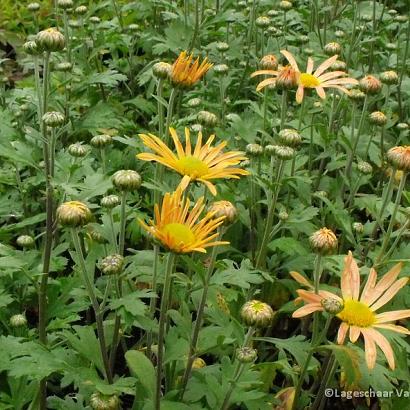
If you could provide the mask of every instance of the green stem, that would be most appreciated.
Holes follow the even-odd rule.
[[[396,218],[397,213],[399,208],[402,195],[405,185],[408,173],[404,171],[402,176],[398,190],[396,194],[396,198],[392,215],[391,216],[389,224],[388,229],[382,243],[381,248],[375,262],[375,267],[380,263],[384,256],[385,251],[389,242],[393,229]]]
[[[124,29],[124,25],[121,13],[118,7],[116,0],[112,0],[112,3],[114,10],[115,13],[121,28],[121,31],[125,30]]]
[[[373,0],[372,17],[372,33],[370,50],[369,57],[369,70],[370,74],[373,70],[374,52],[374,44],[376,40],[376,25],[377,27],[376,20],[376,0]]]
[[[71,232],[72,238],[77,255],[84,283],[93,308],[96,320],[97,333],[100,346],[101,354],[105,371],[105,375],[108,383],[112,384],[113,380],[110,368],[105,339],[102,313],[99,306],[97,298],[95,294],[94,287],[89,278],[81,245],[77,229],[72,227]]]
[[[204,311],[206,303],[208,292],[210,280],[213,272],[218,251],[218,246],[213,246],[210,262],[204,280],[202,294],[200,302],[198,307],[196,320],[192,334],[189,351],[187,365],[184,373],[183,380],[181,386],[181,399],[182,401],[186,388],[191,372],[194,361],[196,356],[195,354],[200,330],[202,326]],[[217,241],[221,240],[222,234],[221,229],[220,231],[219,229]]]
[[[71,44],[69,34],[68,18],[66,10],[63,10],[63,20],[64,30],[64,34],[66,45],[66,53],[67,61],[71,63]]]
[[[122,193],[121,201],[120,222],[119,243],[119,251],[120,255],[124,255],[125,241],[126,218],[126,202],[127,192],[125,191],[123,192]]]
[[[158,343],[157,363],[156,376],[156,392],[154,398],[154,410],[160,410],[160,409],[162,378],[163,369],[164,349],[165,327],[166,322],[168,301],[171,285],[173,268],[175,259],[175,255],[171,251],[168,255],[166,264],[164,281],[163,294],[161,300],[160,315],[159,320]]]
[[[199,0],[195,0],[195,24],[193,36],[191,40],[190,45],[188,49],[188,53],[189,55],[192,51],[195,45],[196,40],[199,33],[200,22],[199,9]]]
[[[281,110],[281,117],[280,130],[282,130],[285,124],[287,109],[287,90],[285,89],[282,90]]]
[[[336,367],[335,366],[335,361],[334,356],[335,355],[331,354],[325,370],[324,375],[321,381],[318,392],[317,392],[315,400],[310,409],[311,410],[321,409],[321,404],[324,398],[324,393],[325,389],[329,383],[330,380],[334,373]]]

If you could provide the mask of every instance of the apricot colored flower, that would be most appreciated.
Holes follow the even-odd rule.
[[[177,59],[172,66],[170,75],[171,81],[175,86],[179,86],[187,88],[191,87],[201,79],[213,65],[206,58],[199,64],[199,57],[192,63],[193,58],[192,54],[188,55],[186,51],[180,53]]]
[[[281,50],[281,53],[285,56],[293,70],[297,73],[297,83],[296,102],[299,103],[303,102],[305,88],[311,89],[315,89],[320,98],[326,99],[325,88],[335,88],[349,95],[349,92],[345,86],[358,84],[357,80],[348,77],[340,78],[347,74],[343,71],[335,71],[324,73],[337,59],[339,56],[335,55],[326,60],[318,66],[313,73],[314,63],[312,58],[308,57],[307,67],[305,72],[301,72],[293,55],[289,52],[285,50]],[[257,86],[257,91],[267,85],[277,81],[278,72],[274,72],[269,70],[261,70],[254,73],[252,75],[270,74],[275,77],[263,81]]]
[[[401,263],[397,264],[377,282],[377,271],[371,269],[362,292],[360,292],[360,279],[359,268],[350,251],[345,260],[344,269],[341,275],[341,297],[328,291],[320,290],[316,295],[312,285],[309,281],[297,272],[291,272],[291,276],[299,283],[309,288],[309,290],[298,289],[299,300],[305,301],[305,305],[294,312],[292,317],[299,318],[315,312],[324,310],[325,301],[334,300],[339,302],[344,308],[336,315],[341,321],[337,337],[337,344],[343,344],[348,331],[350,340],[354,344],[362,334],[364,341],[366,362],[369,369],[374,368],[377,355],[376,345],[384,354],[391,369],[395,369],[395,361],[392,348],[387,338],[377,329],[385,329],[403,334],[410,335],[410,331],[405,327],[394,324],[393,322],[410,317],[410,310],[401,310],[379,313],[375,313],[393,298],[408,282],[409,278],[405,277],[397,279],[402,267]]]
[[[223,149],[227,144],[226,140],[213,147],[212,143],[216,135],[211,135],[204,145],[202,142],[202,132],[198,133],[197,141],[194,149],[192,149],[189,129],[185,127],[185,149],[184,149],[174,128],[170,128],[169,130],[176,149],[176,154],[169,149],[159,138],[152,134],[139,134],[145,146],[154,151],[154,154],[150,153],[142,153],[137,155],[137,158],[146,161],[152,161],[157,162],[179,173],[183,178],[180,185],[181,189],[185,189],[191,181],[197,181],[205,184],[212,194],[216,195],[216,188],[211,181],[212,180],[223,178],[239,178],[244,175],[248,175],[248,171],[233,166],[246,159],[243,153],[239,151],[230,151],[223,153]]]
[[[139,218],[139,224],[166,248],[171,251],[177,253],[206,252],[205,248],[230,243],[228,242],[214,240],[220,235],[216,230],[224,222],[225,216],[215,218],[214,212],[209,212],[201,219],[199,218],[205,207],[203,196],[190,208],[190,200],[182,196],[183,190],[179,188],[174,192],[165,194],[160,208],[158,204],[155,204],[155,221],[150,221],[148,225]]]

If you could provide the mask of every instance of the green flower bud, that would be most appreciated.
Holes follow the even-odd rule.
[[[24,314],[17,314],[10,317],[10,326],[14,328],[18,328],[25,327],[27,324],[27,320]]]
[[[114,186],[121,191],[131,191],[139,189],[141,185],[142,181],[141,177],[136,171],[130,170],[120,170],[113,175],[112,180]]]
[[[35,12],[39,10],[40,8],[40,4],[36,2],[32,2],[27,5],[27,10],[31,12]]]
[[[172,65],[168,63],[164,62],[159,62],[155,64],[154,64],[152,69],[153,71],[154,76],[161,79],[165,79],[169,78],[170,75],[172,70]]]
[[[65,46],[65,38],[63,34],[59,32],[56,28],[49,28],[39,32],[36,37],[36,42],[38,46],[41,50],[49,52],[62,51]]]
[[[118,410],[120,405],[118,397],[115,395],[104,395],[98,392],[91,394],[90,403],[90,405],[93,410]]]
[[[197,118],[198,122],[204,126],[209,127],[213,127],[217,124],[218,120],[216,115],[210,112],[206,111],[201,111],[197,114]]]
[[[339,313],[343,310],[343,303],[336,299],[331,297],[327,298],[325,298],[321,300],[321,304],[325,311],[330,314],[335,315]]]
[[[112,137],[109,135],[105,134],[101,134],[101,135],[94,136],[90,141],[90,145],[95,148],[103,148],[111,144],[112,142]]]
[[[238,348],[236,351],[236,359],[241,363],[253,363],[257,358],[257,350],[250,347],[241,347],[243,348]]]
[[[317,231],[312,234],[309,239],[312,249],[317,253],[323,255],[327,255],[332,253],[336,250],[338,245],[338,241],[336,236],[333,231],[325,227]]]
[[[294,129],[284,129],[280,131],[278,135],[280,143],[284,145],[292,147],[296,147],[301,144],[302,140],[302,138],[300,134]]]
[[[119,205],[121,202],[120,198],[116,195],[110,195],[103,197],[101,200],[101,206],[108,209],[111,209]]]
[[[84,145],[81,143],[73,143],[75,144],[71,144],[68,148],[68,153],[72,156],[77,158],[81,158],[87,155],[88,151],[88,147]]]
[[[37,41],[28,41],[24,43],[22,47],[24,52],[30,55],[37,55],[41,52],[40,51],[36,42]]]
[[[258,144],[248,144],[246,147],[246,152],[249,156],[256,157],[261,156],[263,153],[263,147]]]
[[[73,1],[71,0],[57,0],[57,6],[62,9],[65,10],[72,8],[74,5]]]
[[[57,218],[61,225],[67,227],[79,227],[83,226],[89,222],[92,216],[91,212],[87,205],[81,202],[77,201],[69,201],[60,205],[57,209]]]
[[[241,310],[241,317],[245,324],[252,327],[265,327],[269,326],[274,316],[274,312],[271,307],[267,304],[263,302],[256,300],[251,300],[244,304]]]
[[[29,235],[22,235],[18,237],[17,236],[16,242],[19,247],[24,248],[31,248],[35,245],[35,241],[33,237]]]
[[[114,254],[106,257],[101,261],[100,268],[103,274],[108,275],[112,275],[119,274],[122,272],[124,265],[124,257],[118,254]]]
[[[53,111],[51,112],[47,112],[43,115],[42,119],[47,126],[53,128],[58,127],[64,124],[65,120],[65,118],[63,114],[59,112]]]

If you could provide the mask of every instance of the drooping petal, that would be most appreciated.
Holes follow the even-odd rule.
[[[317,93],[321,99],[325,99],[326,98],[326,94],[322,86],[318,86],[316,87],[315,88],[315,89]]]
[[[373,339],[383,352],[386,358],[390,368],[393,370],[395,369],[395,363],[394,354],[391,346],[387,339],[379,332],[373,329],[369,328],[366,332],[370,333]]]
[[[305,302],[312,303],[320,303],[323,298],[320,295],[316,294],[312,291],[307,291],[303,289],[299,289],[298,288],[297,293]]]
[[[320,64],[316,70],[313,75],[316,77],[320,76],[324,71],[325,71],[337,60],[338,56],[336,55],[333,56],[326,60],[321,64]]]
[[[323,311],[323,308],[320,303],[310,303],[296,310],[292,315],[293,318],[298,318],[303,317],[315,312],[319,311]]]
[[[347,323],[343,322],[340,323],[342,324],[340,324],[337,336],[337,343],[339,344],[343,344],[345,340],[347,332],[349,328],[349,326]]]
[[[299,273],[295,271],[288,272],[292,278],[299,283],[309,288],[312,288],[313,286],[311,282]]]
[[[367,366],[369,369],[373,369],[375,366],[377,355],[376,345],[371,332],[369,332],[367,328],[362,328],[361,331],[363,335],[365,343],[365,355]]]
[[[410,309],[406,310],[400,310],[381,313],[376,315],[376,323],[379,324],[391,322],[398,320],[404,319],[410,317]]]
[[[299,85],[296,94],[296,101],[299,105],[303,101],[304,93],[304,87],[301,85]]]
[[[349,335],[350,341],[353,343],[355,343],[360,335],[360,328],[357,326],[352,326],[352,325],[350,326]]]

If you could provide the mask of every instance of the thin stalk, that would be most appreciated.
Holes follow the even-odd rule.
[[[70,40],[69,31],[68,18],[66,10],[64,8],[63,13],[63,18],[64,34],[66,45],[66,55],[67,61],[71,63],[71,44]]]
[[[220,409],[223,410],[227,410],[229,406],[229,401],[234,390],[236,384],[240,377],[242,373],[244,368],[244,364],[237,361],[237,363],[236,367],[234,371],[233,379],[230,383],[230,386],[226,394],[221,407]],[[247,334],[245,336],[244,341],[242,345],[242,348],[247,347],[251,339],[254,332],[254,331],[253,327],[249,327]]]
[[[409,52],[410,36],[410,18],[408,21],[406,37],[406,42],[402,65],[400,72],[400,75],[397,89],[398,99],[399,110],[400,116],[400,120],[404,120],[404,111],[402,105],[402,99],[401,88],[404,76],[407,71],[407,57]],[[400,40],[399,37],[398,40]]]
[[[54,206],[53,189],[51,181],[51,168],[49,153],[49,148],[47,138],[47,128],[42,119],[43,114],[47,111],[48,105],[48,92],[49,70],[50,53],[48,51],[44,57],[43,80],[42,95],[41,97],[40,84],[38,76],[38,63],[36,58],[35,63],[36,73],[36,84],[39,97],[38,103],[40,107],[38,111],[40,115],[38,119],[40,125],[43,141],[43,151],[46,186],[46,227],[43,257],[43,266],[38,297],[39,321],[38,325],[39,337],[40,343],[47,345],[47,333],[46,329],[47,323],[47,291],[48,279],[50,268],[51,255],[53,244],[53,208]],[[39,407],[41,410],[46,409],[46,378],[40,381],[39,392]]]
[[[105,148],[101,148],[100,151],[101,160],[102,166],[102,170],[105,175],[106,173],[106,163]]]
[[[346,61],[346,65],[350,67],[350,63],[353,49],[356,38],[356,33],[358,14],[358,4],[359,3],[354,0],[352,2],[352,3],[354,10],[353,26],[352,35],[351,35],[349,48],[348,55]]]
[[[102,314],[97,298],[95,294],[94,287],[89,278],[81,245],[77,229],[72,227],[71,232],[72,238],[77,255],[84,283],[94,311],[96,320],[97,333],[105,372],[105,376],[108,382],[108,383],[112,384],[113,381],[107,351],[105,339],[103,320]]]
[[[218,251],[218,247],[214,245],[212,252],[210,261],[204,280],[202,293],[200,302],[198,308],[197,312],[197,316],[192,334],[189,351],[188,358],[188,362],[185,370],[181,387],[181,399],[182,401],[186,388],[191,372],[194,361],[196,356],[195,353],[196,351],[199,333],[202,326],[204,311],[206,303],[208,292],[210,280],[213,272]],[[222,233],[219,229],[217,241],[221,240]]]
[[[278,167],[274,190],[272,194],[272,198],[269,204],[268,214],[265,227],[256,262],[256,267],[262,267],[265,263],[267,248],[268,243],[271,237],[271,231],[273,223],[275,211],[280,189],[280,185],[283,174],[284,166],[284,160],[280,160]]]
[[[125,30],[124,29],[124,25],[121,13],[118,7],[116,0],[112,0],[112,3],[114,10],[115,13],[121,28],[121,31]]]
[[[376,18],[376,0],[373,0],[372,17],[372,39],[370,48],[369,59],[369,70],[370,74],[373,70],[374,52],[374,44],[376,40],[376,29],[377,25]]]
[[[222,74],[219,80],[220,95],[221,111],[221,124],[222,128],[224,128],[225,120],[225,93],[223,81],[223,77]]]
[[[386,253],[384,258],[383,258],[381,262],[388,259],[394,251],[395,249],[396,251],[397,247],[399,244],[403,234],[410,224],[410,220],[408,219],[407,219],[398,232],[394,241],[390,248]]]
[[[325,396],[324,393],[325,389],[329,383],[330,380],[333,375],[336,368],[335,363],[334,355],[332,354],[328,362],[320,385],[314,402],[310,408],[310,410],[314,410],[322,408],[321,407],[321,403]]]
[[[188,53],[189,55],[192,51],[195,45],[196,40],[199,33],[200,24],[199,5],[199,0],[195,0],[195,23],[193,36],[191,40],[190,45],[188,49]]]
[[[396,198],[392,214],[390,220],[389,224],[388,229],[382,243],[381,248],[375,262],[375,266],[377,266],[383,258],[392,233],[397,213],[399,208],[402,195],[405,185],[408,173],[404,171],[402,176],[398,190],[396,194]]]
[[[281,117],[280,130],[282,130],[285,124],[287,109],[287,91],[285,88],[282,92],[281,107]]]
[[[119,251],[120,255],[124,255],[125,242],[125,238],[126,218],[126,203],[127,193],[125,190],[122,194],[121,201],[120,222],[119,243]]]
[[[159,321],[158,344],[157,362],[156,377],[156,393],[154,397],[154,406],[155,410],[160,410],[161,393],[162,377],[163,370],[164,348],[165,328],[167,313],[168,300],[171,286],[172,278],[172,273],[175,259],[175,255],[170,252],[168,255],[166,264],[165,273],[163,293],[161,300],[160,315]]]

